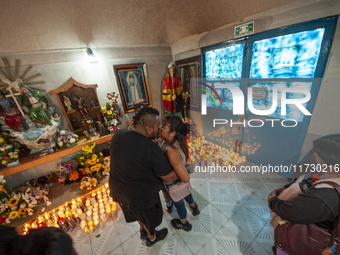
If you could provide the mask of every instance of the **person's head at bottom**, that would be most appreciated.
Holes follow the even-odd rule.
[[[0,254],[13,255],[78,255],[73,248],[72,241],[71,237],[61,229],[53,227],[47,227],[35,229],[30,230],[29,235],[18,235],[14,227],[4,226],[0,226]]]
[[[313,144],[314,154],[317,164],[321,166],[321,169],[327,169],[328,172],[337,172],[338,177],[340,177],[339,173],[340,155],[340,135],[327,135],[329,136],[322,137],[314,141]]]
[[[157,109],[150,107],[141,107],[133,118],[133,124],[134,130],[141,133],[147,137],[147,138],[152,139],[156,138],[158,133],[160,123],[159,116],[159,112]]]

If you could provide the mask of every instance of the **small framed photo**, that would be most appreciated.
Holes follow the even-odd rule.
[[[152,102],[149,84],[146,66],[146,64],[130,64],[128,65],[115,65],[114,68],[115,76],[116,74],[117,83],[125,113],[133,112],[138,109],[142,106],[152,106]]]

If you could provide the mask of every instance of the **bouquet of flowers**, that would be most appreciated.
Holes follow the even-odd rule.
[[[60,148],[63,148],[70,147],[76,144],[79,139],[78,135],[77,135],[72,132],[66,132],[65,130],[61,130],[57,139],[57,143]]]
[[[3,134],[1,134],[0,139],[0,166],[8,166],[12,165],[17,164],[20,162],[18,160],[19,156],[19,150],[15,149],[13,145],[7,139]]]
[[[82,147],[83,154],[77,154],[76,157],[77,159],[80,163],[80,168],[77,170],[82,174],[80,175],[96,176],[101,179],[103,173],[105,174],[110,171],[108,166],[104,164],[104,160],[103,155],[102,153],[97,151],[95,142],[91,146],[89,145],[84,146],[86,147]]]
[[[105,107],[102,107],[101,111],[103,116],[105,120],[105,126],[106,124],[107,128],[112,129],[115,131],[119,130],[117,126],[121,124],[120,117],[123,115],[119,112],[121,111],[117,108],[116,107],[114,103],[111,103],[111,104],[107,102]]]
[[[2,175],[0,175],[0,224],[4,225],[10,223],[18,218],[22,218],[32,214],[37,210],[39,203],[38,198],[31,193],[30,188],[26,189],[24,192],[18,191],[13,191],[12,188],[8,186]]]
[[[80,184],[80,189],[84,190],[85,189],[89,190],[95,188],[97,185],[97,179],[94,177],[90,177],[86,176],[82,178]]]

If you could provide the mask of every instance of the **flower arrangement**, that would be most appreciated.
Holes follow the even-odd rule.
[[[80,168],[77,170],[82,174],[80,175],[96,176],[101,179],[103,173],[105,174],[109,171],[109,167],[108,166],[104,164],[104,160],[103,155],[102,153],[97,151],[96,144],[94,143],[91,145],[87,145],[84,147],[82,147],[83,154],[77,154],[76,157],[77,159],[80,163]]]
[[[121,124],[120,117],[123,115],[119,112],[121,111],[116,107],[114,103],[112,103],[106,102],[106,106],[101,108],[102,116],[103,116],[105,120],[105,126],[106,124],[107,128],[112,129],[117,132],[118,128],[117,126]]]
[[[7,182],[1,174],[0,176],[0,224],[4,225],[8,224],[17,219],[25,217],[29,215],[33,215],[33,213],[37,210],[39,203],[38,198],[31,193],[30,188],[27,189],[23,192],[17,191],[13,191],[11,187],[5,183]]]
[[[60,148],[64,148],[72,146],[76,144],[79,139],[78,135],[77,135],[72,132],[66,132],[65,130],[61,130],[57,139],[57,143]]]
[[[19,150],[15,149],[14,147],[7,138],[2,134],[1,133],[0,140],[0,166],[10,166],[19,163],[18,161],[19,155]]]
[[[97,179],[94,177],[93,177],[86,176],[82,178],[80,184],[80,189],[85,190],[85,189],[88,190],[95,188],[97,185]]]

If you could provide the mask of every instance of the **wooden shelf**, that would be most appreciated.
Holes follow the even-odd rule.
[[[89,107],[92,109],[97,109],[101,107],[99,106],[95,106],[97,107]]]
[[[12,175],[29,169],[49,162],[76,152],[81,151],[81,147],[83,147],[86,143],[90,143],[94,142],[97,144],[106,143],[104,142],[110,141],[113,135],[111,133],[110,135],[94,138],[96,137],[93,137],[89,140],[83,139],[79,140],[76,146],[60,150],[51,154],[45,155],[38,158],[32,160],[29,156],[25,158],[21,158],[20,160],[20,164],[15,166],[11,167],[4,168],[0,170],[0,175],[3,175],[4,177]]]
[[[69,114],[75,113],[77,111],[73,111],[69,112],[66,112],[67,116]]]

